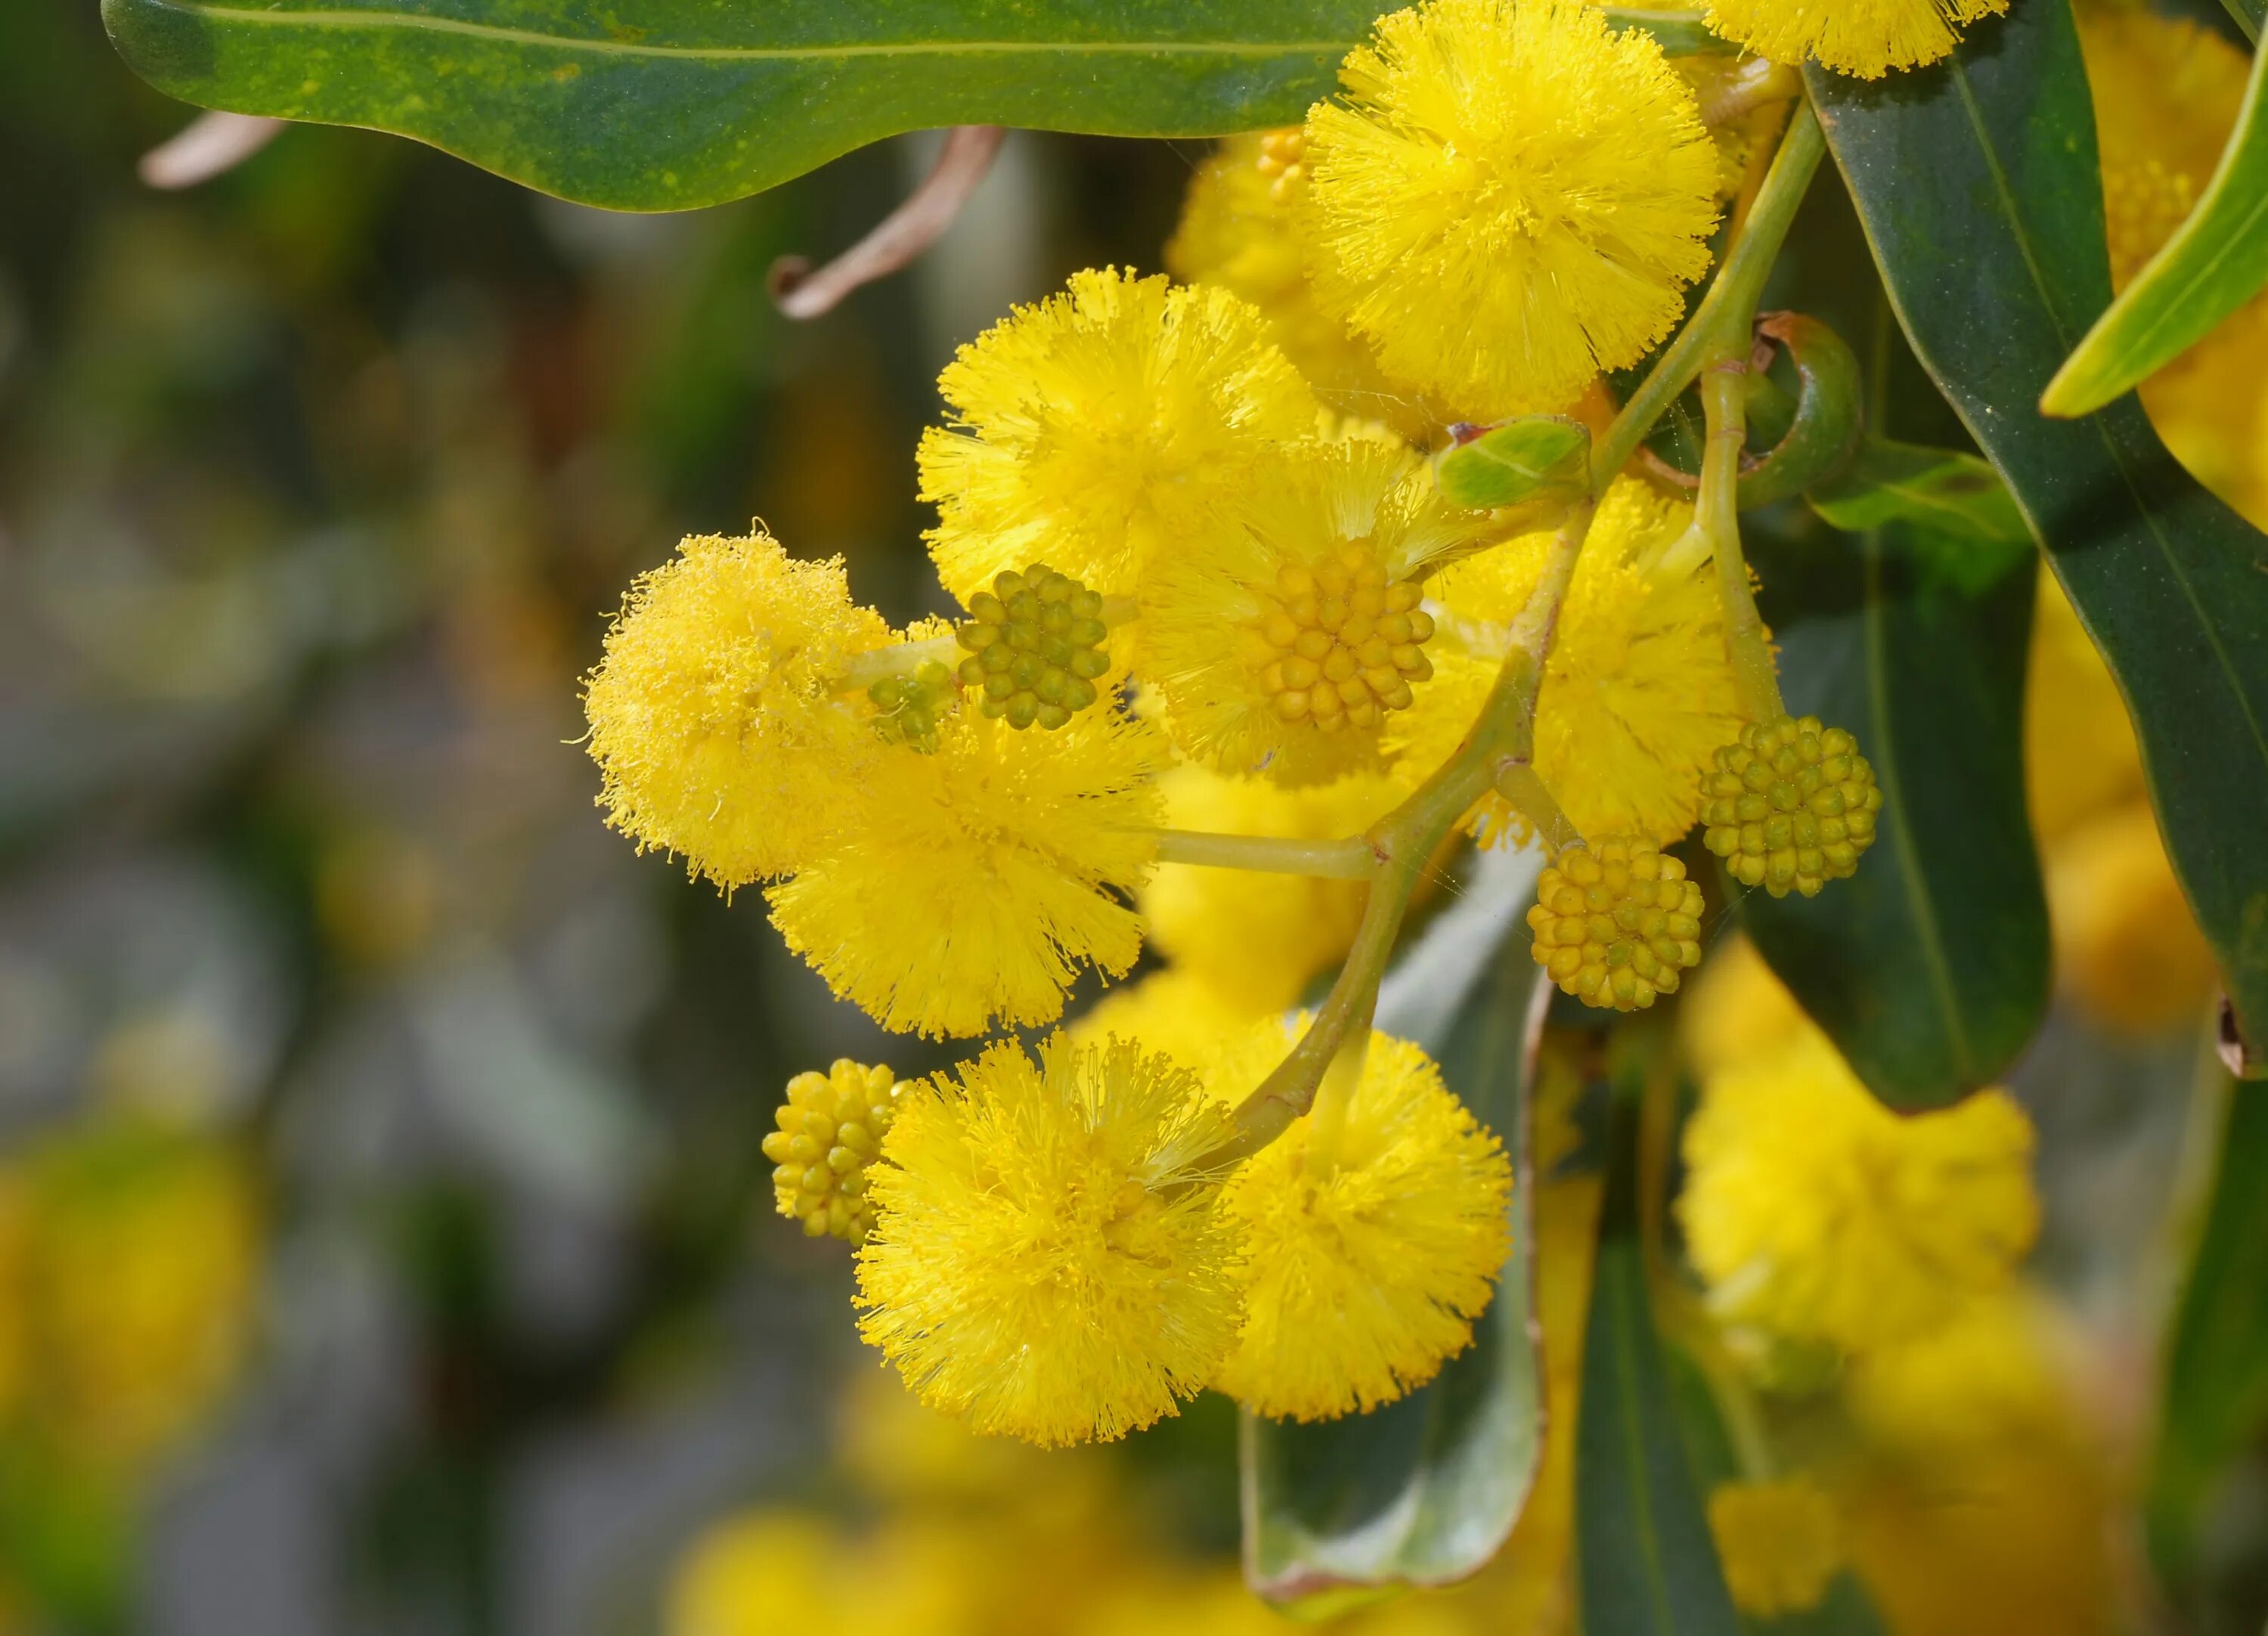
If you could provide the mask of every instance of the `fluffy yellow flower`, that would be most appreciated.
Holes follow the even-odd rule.
[[[1167,1057],[1176,1064],[1203,1075],[1219,1055],[1224,1040],[1238,1036],[1274,1006],[1252,1006],[1233,999],[1203,972],[1182,967],[1169,967],[1111,990],[1068,1027],[1067,1032],[1077,1044],[1099,1046],[1113,1039],[1138,1043],[1148,1053]]]
[[[2027,791],[2033,828],[2042,842],[2049,844],[2089,819],[2145,798],[2145,778],[2132,724],[2114,678],[2052,573],[2041,572],[2025,693],[2025,753]]]
[[[1800,1476],[1779,1481],[1725,1484],[1710,1493],[1706,1514],[1734,1606],[1746,1614],[1768,1618],[1817,1607],[1843,1563],[1840,1531],[1830,1497],[1809,1478]]]
[[[2034,1134],[2028,1116],[2003,1091],[1983,1091],[1951,1109],[1901,1117],[1875,1102],[1822,1035],[1807,1029],[1778,1054],[1712,1075],[1683,1141],[1689,1176],[1678,1206],[1692,1261],[1710,1286],[1711,1303],[1724,1319],[1799,1342],[1821,1342],[1859,1352],[1911,1338],[1947,1322],[1969,1298],[2002,1287],[2038,1230],[2039,1209],[2029,1171]]]
[[[1680,1043],[1692,1072],[1700,1080],[1776,1055],[1811,1025],[1796,1000],[1746,935],[1725,939],[1709,954],[1697,975],[1689,984],[1676,1021]]]
[[[908,1087],[868,1185],[879,1221],[858,1260],[862,1335],[888,1357],[926,1404],[968,1417],[975,1429],[1052,1446],[1119,1436],[1165,1417],[1210,1380],[1236,1338],[1237,1302],[1216,1190],[1189,1168],[1229,1136],[1228,1116],[1192,1073],[1129,1043],[1079,1049],[1058,1034],[1042,1043],[1036,1062],[1014,1043],[996,1044],[960,1071],[957,1087],[932,1080]]]
[[[1667,846],[1690,829],[1701,810],[1703,782],[1718,748],[1737,735],[1742,723],[1727,660],[1713,567],[1705,560],[1666,574],[1646,564],[1690,521],[1690,505],[1660,497],[1638,479],[1620,479],[1601,505],[1562,608],[1536,707],[1535,769],[1579,832],[1588,837],[1631,833]],[[1439,577],[1433,593],[1453,615],[1463,652],[1444,651],[1434,689],[1388,733],[1405,777],[1414,784],[1442,762],[1469,730],[1496,677],[1508,626],[1536,587],[1551,540],[1537,534],[1454,566]],[[1506,801],[1492,793],[1477,805],[1469,822],[1485,844],[1528,828]]]
[[[2088,822],[2060,838],[2046,854],[2046,882],[2058,978],[2094,1020],[2123,1030],[2143,1033],[2197,1026],[2219,981],[2218,969],[2166,854],[2154,811],[2146,800],[2138,800]]]
[[[1381,727],[1389,713],[1409,709],[1432,669],[1425,650],[1433,630],[1417,581],[1431,566],[1488,543],[1495,530],[1486,516],[1453,509],[1435,493],[1426,465],[1407,451],[1366,439],[1287,448],[1254,487],[1243,522],[1215,530],[1161,563],[1145,582],[1141,596],[1145,674],[1155,683],[1167,729],[1189,755],[1229,773],[1263,773],[1286,784],[1321,783],[1376,763]]]
[[[1417,438],[1439,430],[1451,416],[1381,371],[1369,343],[1317,306],[1307,278],[1312,252],[1303,230],[1307,187],[1302,130],[1292,129],[1228,136],[1191,178],[1176,233],[1165,248],[1165,265],[1174,276],[1190,284],[1219,286],[1252,303],[1266,318],[1270,336],[1326,403],[1345,414],[1386,423],[1403,436]]]
[[[873,751],[874,736],[833,692],[845,660],[891,639],[884,620],[850,601],[840,558],[820,564],[792,561],[777,542],[761,532],[746,538],[691,537],[681,542],[677,557],[637,579],[606,638],[604,656],[585,685],[589,752],[603,770],[600,800],[611,825],[647,846],[684,856],[690,872],[728,889],[791,871],[827,842],[839,809],[831,792]]]
[[[1958,41],[1960,29],[1983,17],[2005,12],[2007,0],[1711,0],[1706,20],[1712,30],[1772,60],[1797,64],[1808,56],[1841,73],[1865,78],[1880,78],[1887,70],[1912,69],[1948,55]]]
[[[1121,898],[1141,881],[1152,851],[1143,827],[1155,822],[1157,748],[1152,730],[1102,709],[1085,711],[1055,734],[1026,733],[965,709],[943,726],[934,755],[901,745],[873,762],[859,788],[832,793],[847,813],[840,844],[766,895],[785,941],[824,976],[832,988],[894,1030],[966,1037],[995,1026],[1045,1023],[1061,1015],[1064,989],[1085,963],[1121,975],[1140,953],[1139,919]]]
[[[1240,1244],[1245,1317],[1237,1346],[1215,1383],[1259,1414],[1310,1421],[1374,1408],[1433,1378],[1445,1360],[1466,1346],[1510,1248],[1511,1164],[1495,1138],[1478,1125],[1418,1046],[1375,1033],[1330,1153],[1314,1151],[1315,1116],[1306,1116],[1241,1168],[1223,1190],[1223,1212]],[[1293,1039],[1282,1021],[1270,1019],[1224,1055],[1211,1073],[1217,1093],[1241,1096],[1279,1061]]]
[[[1227,999],[1256,1013],[1296,1005],[1314,976],[1344,956],[1362,912],[1366,889],[1363,882],[1234,869],[1161,863],[1137,899],[1155,947],[1181,967],[1199,973]],[[1356,776],[1329,785],[1290,791],[1265,780],[1232,777],[1185,763],[1160,779],[1167,823],[1175,829],[1300,839],[1329,839],[1360,834],[1395,804],[1398,790],[1384,777]]]
[[[73,1457],[114,1467],[158,1455],[205,1411],[235,1370],[247,1338],[259,1248],[259,1212],[252,1177],[239,1153],[219,1143],[138,1117],[61,1131],[18,1156],[0,1179],[0,1352],[11,1359],[12,1406]]]
[[[1252,306],[1223,290],[1174,288],[1162,276],[1140,279],[1107,269],[1075,274],[1065,293],[1023,308],[959,352],[939,382],[954,424],[926,432],[918,449],[922,498],[939,505],[941,523],[928,536],[944,584],[964,600],[1000,573],[1041,560],[1106,593],[1130,593],[1143,564],[1160,548],[1211,524],[1269,441],[1310,436],[1319,407]]]
[[[1323,306],[1374,343],[1381,365],[1479,420],[1567,407],[1601,371],[1631,365],[1670,330],[1683,309],[1683,288],[1705,272],[1716,210],[1718,158],[1690,88],[1642,32],[1613,33],[1597,11],[1575,0],[1433,0],[1381,19],[1375,45],[1351,52],[1340,74],[1345,101],[1316,105],[1307,122],[1316,291]]]

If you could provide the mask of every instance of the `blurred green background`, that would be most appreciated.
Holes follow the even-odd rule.
[[[925,168],[934,137],[885,144],[773,194],[696,217],[616,217],[546,200],[402,140],[297,128],[232,173],[182,195],[145,189],[136,160],[191,116],[132,78],[80,0],[0,5],[0,1628],[262,1632],[647,1630],[667,1564],[703,1522],[750,1496],[807,1490],[821,1465],[838,1376],[856,1362],[844,1248],[775,1221],[759,1142],[786,1076],[844,1054],[924,1070],[942,1054],[877,1032],[780,947],[756,904],[733,906],[602,828],[576,696],[622,588],[689,532],[740,532],[756,514],[802,556],[844,555],[858,593],[900,619],[932,604],[910,453],[952,347],[1087,263],[1156,267],[1192,156],[1167,145],[1016,136],[968,217],[925,265],[799,328],[773,313],[763,279],[776,255],[841,249]],[[1233,1523],[1224,1416],[1200,1424],[1204,1501],[1175,1506],[1217,1544]]]

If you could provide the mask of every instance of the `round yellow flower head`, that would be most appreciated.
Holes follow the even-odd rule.
[[[1808,1478],[1799,1476],[1778,1481],[1728,1483],[1713,1489],[1707,1501],[1708,1520],[1735,1608],[1756,1618],[1771,1618],[1817,1607],[1842,1566],[1844,1554],[1839,1524],[1829,1495]]]
[[[893,1030],[961,1036],[1054,1021],[1079,965],[1093,963],[1116,976],[1139,954],[1139,920],[1120,898],[1143,879],[1152,851],[1145,829],[1155,822],[1157,748],[1152,729],[1105,710],[1085,711],[1057,733],[1024,734],[966,709],[940,727],[935,754],[900,747],[874,761],[858,786],[832,792],[844,814],[839,844],[767,893],[776,925],[831,986]]]
[[[1679,1009],[1676,1024],[1680,1041],[1690,1070],[1698,1080],[1775,1053],[1811,1024],[1791,992],[1746,936],[1737,933],[1714,945]]]
[[[1167,863],[1160,865],[1137,898],[1154,947],[1181,967],[1201,974],[1223,994],[1255,1014],[1296,1005],[1315,975],[1344,955],[1361,915],[1367,888],[1359,881]],[[1361,834],[1396,803],[1396,786],[1381,777],[1356,775],[1329,785],[1288,790],[1266,780],[1233,777],[1184,763],[1160,779],[1167,825],[1182,829],[1307,840],[1330,839]]]
[[[70,1456],[116,1470],[158,1455],[204,1413],[237,1368],[249,1338],[261,1216],[252,1172],[235,1148],[139,1114],[63,1130],[15,1156],[0,1174],[0,1400]]]
[[[1356,439],[1283,449],[1249,498],[1245,520],[1192,542],[1147,578],[1141,594],[1145,672],[1157,685],[1167,729],[1188,753],[1229,773],[1263,772],[1285,784],[1318,783],[1376,763],[1381,728],[1389,712],[1408,709],[1432,669],[1425,648],[1434,631],[1416,579],[1432,564],[1488,542],[1493,529],[1486,515],[1454,510],[1434,493],[1425,464],[1403,448]]]
[[[1128,1043],[1079,1049],[1057,1034],[1042,1043],[1036,1061],[1013,1043],[998,1043],[960,1070],[957,1087],[932,1080],[907,1087],[869,1186],[880,1221],[858,1258],[861,1335],[882,1350],[926,1404],[967,1417],[975,1429],[1050,1446],[1116,1438],[1168,1415],[1209,1381],[1236,1337],[1237,1303],[1216,1189],[1189,1168],[1232,1133],[1227,1115],[1191,1072]]]
[[[1035,563],[1020,573],[1007,570],[996,576],[990,590],[971,595],[968,619],[956,630],[957,640],[970,654],[960,666],[959,681],[981,691],[981,713],[1020,729],[1035,725],[1050,731],[1063,727],[1075,713],[1099,702],[1097,682],[1109,668],[1102,597],[1068,576]]]
[[[1565,408],[1602,371],[1633,364],[1677,321],[1684,287],[1706,271],[1717,200],[1718,159],[1690,90],[1642,32],[1613,33],[1598,11],[1576,0],[1435,0],[1381,18],[1375,44],[1350,53],[1340,75],[1345,99],[1310,110],[1307,146],[1318,299],[1374,343],[1381,364],[1478,420]]]
[[[1214,1383],[1259,1414],[1310,1421],[1377,1408],[1428,1381],[1470,1340],[1472,1323],[1486,1308],[1510,1246],[1507,1205],[1514,1178],[1498,1139],[1478,1125],[1418,1045],[1373,1033],[1350,1106],[1327,1153],[1315,1149],[1315,1116],[1303,1117],[1240,1169],[1223,1190],[1222,1211],[1241,1249],[1237,1268],[1246,1309],[1239,1344]],[[1270,1018],[1224,1053],[1211,1075],[1217,1091],[1241,1096],[1276,1065],[1292,1042],[1283,1021]]]
[[[1593,847],[1569,848],[1539,877],[1537,903],[1527,911],[1534,959],[1562,990],[1594,1007],[1629,1011],[1648,1007],[1660,994],[1676,991],[1683,972],[1699,964],[1702,896],[1698,885],[1685,877],[1683,865],[1642,839],[1608,836]]]
[[[781,1214],[801,1221],[808,1236],[829,1234],[857,1245],[864,1242],[874,1222],[872,1204],[865,1198],[866,1173],[894,1117],[898,1091],[896,1078],[887,1066],[869,1067],[842,1058],[825,1074],[806,1071],[788,1081],[785,1100],[776,1111],[777,1130],[763,1138],[762,1151],[776,1167],[773,1175],[777,1208]]]
[[[1742,724],[1726,649],[1714,570],[1705,558],[1666,571],[1648,564],[1690,522],[1690,505],[1661,497],[1640,480],[1618,479],[1598,510],[1559,615],[1536,706],[1535,767],[1580,834],[1631,834],[1667,846],[1683,836],[1700,814],[1703,784],[1719,748],[1738,734]],[[1455,616],[1466,652],[1443,657],[1438,682],[1426,700],[1388,735],[1408,780],[1421,778],[1446,758],[1469,728],[1495,679],[1507,629],[1537,586],[1552,536],[1535,534],[1448,568],[1432,586],[1435,597]],[[1477,805],[1469,822],[1484,844],[1527,834],[1528,825],[1500,796],[1491,795]]]
[[[2115,679],[2052,572],[2040,574],[2024,697],[2025,776],[2029,814],[2036,836],[2049,845],[2089,820],[2146,799],[2145,777],[2132,723]]]
[[[1798,64],[1808,56],[1840,73],[1874,79],[1890,70],[1908,70],[1939,60],[1951,52],[1966,24],[2006,11],[2007,0],[1711,0],[1706,19],[1712,30],[1767,58]]]
[[[1882,796],[1870,765],[1845,729],[1823,727],[1816,718],[1782,716],[1774,721],[1753,723],[1716,753],[1717,767],[1707,781],[1705,842],[1734,879],[1751,888],[1761,885],[1776,899],[1793,889],[1815,896],[1828,880],[1849,878],[1874,837]]]
[[[927,536],[946,587],[965,599],[1000,573],[1041,559],[1106,594],[1130,593],[1144,562],[1160,547],[1211,522],[1269,440],[1308,436],[1319,407],[1251,306],[1223,290],[1174,288],[1162,276],[1142,279],[1106,269],[1075,274],[1065,293],[1023,308],[959,352],[939,382],[955,424],[926,431],[918,450],[922,498],[939,505],[940,525]]]
[[[2217,967],[2165,851],[2153,809],[2146,800],[2138,800],[2072,830],[2051,846],[2046,855],[2046,882],[2058,978],[2095,1021],[2138,1034],[2196,1026],[2219,982]]]
[[[1167,1057],[1182,1067],[1204,1074],[1219,1055],[1224,1040],[1238,1037],[1263,1015],[1281,1007],[1249,1005],[1230,996],[1208,976],[1195,969],[1178,965],[1154,971],[1132,983],[1114,987],[1065,1030],[1076,1044],[1098,1047],[1115,1039],[1137,1043],[1147,1053]]]
[[[827,841],[838,807],[830,792],[873,748],[875,734],[833,696],[844,662],[891,639],[880,615],[850,602],[841,561],[799,563],[761,532],[747,538],[688,537],[674,559],[636,580],[606,638],[604,655],[585,685],[589,752],[602,770],[601,800],[611,824],[638,842],[686,857],[690,872],[728,889],[792,870]]]
[[[1192,176],[1176,233],[1165,248],[1165,264],[1174,276],[1189,284],[1219,286],[1252,303],[1266,319],[1270,336],[1323,401],[1343,412],[1385,421],[1402,435],[1418,438],[1453,417],[1420,400],[1415,389],[1384,375],[1368,343],[1317,305],[1309,283],[1310,247],[1303,230],[1308,181],[1302,129],[1294,128],[1226,137]]]
[[[2029,1117],[2003,1091],[1984,1091],[1944,1111],[1899,1116],[1874,1100],[1822,1035],[1807,1028],[1778,1054],[1712,1075],[1683,1143],[1689,1176],[1677,1207],[1693,1263],[1710,1286],[1712,1305],[1724,1319],[1786,1338],[1862,1352],[1915,1338],[1948,1321],[1969,1298],[2002,1287],[2036,1234],[2040,1211],[2029,1173],[2034,1136]]]

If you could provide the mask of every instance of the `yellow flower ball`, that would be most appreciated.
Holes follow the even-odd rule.
[[[1621,832],[1667,846],[1683,836],[1697,819],[1717,748],[1737,735],[1742,724],[1726,647],[1714,568],[1706,558],[1665,571],[1648,564],[1687,528],[1692,509],[1627,477],[1611,485],[1594,520],[1560,613],[1537,700],[1535,769],[1580,834],[1594,838]],[[1539,582],[1553,537],[1539,533],[1455,564],[1437,578],[1432,593],[1451,615],[1462,652],[1444,646],[1435,688],[1388,732],[1405,782],[1414,785],[1446,758],[1469,729],[1497,675],[1507,631]],[[1467,820],[1484,844],[1525,837],[1529,826],[1499,795],[1487,796]]]
[[[1867,1090],[1823,1035],[1807,1028],[1778,1053],[1712,1074],[1683,1142],[1689,1176],[1677,1206],[1691,1258],[1721,1319],[1794,1342],[1817,1342],[1859,1353],[1917,1338],[1949,1321],[1970,1299],[2003,1288],[2038,1231],[2039,1206],[2030,1172],[2034,1135],[2029,1116],[2004,1091],[1984,1090],[1950,1109],[1902,1116],[1883,1107]]]
[[[1809,1478],[1800,1476],[1777,1481],[1730,1483],[1718,1486],[1709,1496],[1706,1514],[1734,1606],[1749,1616],[1771,1618],[1817,1607],[1844,1562],[1840,1529],[1830,1496]]]
[[[648,846],[685,857],[690,873],[729,889],[794,869],[830,838],[839,809],[831,791],[871,756],[876,737],[834,690],[847,660],[890,641],[890,629],[876,613],[851,603],[841,561],[796,562],[768,534],[741,538],[697,536],[683,541],[674,559],[634,582],[585,689],[589,753],[603,770],[600,799],[611,825]]]
[[[1799,63],[1808,57],[1844,74],[1876,79],[1890,70],[1910,70],[1944,57],[1958,44],[1961,29],[1981,18],[2006,11],[2007,0],[1834,0],[1834,4],[1817,4],[1815,0],[1712,0],[1706,15],[1709,27],[1759,55],[1784,63]]]
[[[1286,448],[1256,476],[1241,521],[1193,538],[1145,578],[1140,597],[1144,673],[1155,687],[1163,724],[1184,752],[1227,773],[1264,774],[1283,784],[1320,783],[1377,765],[1381,731],[1389,715],[1410,709],[1432,671],[1427,648],[1434,630],[1417,580],[1433,565],[1485,545],[1498,532],[1486,515],[1455,510],[1436,495],[1425,464],[1403,448],[1362,439]]]
[[[1227,1115],[1193,1073],[1126,1043],[1079,1049],[1058,1034],[1042,1043],[1036,1060],[1014,1043],[998,1043],[959,1070],[957,1086],[933,1080],[908,1087],[868,1185],[879,1221],[858,1258],[861,1335],[887,1355],[925,1404],[967,1417],[976,1430],[1050,1446],[1116,1438],[1169,1415],[1211,1379],[1237,1336],[1237,1300],[1216,1189],[1189,1169],[1231,1134]]]
[[[2025,770],[2030,817],[2036,836],[2046,845],[2092,818],[2144,799],[2145,781],[2138,741],[2116,681],[2053,574],[2043,571],[2035,616],[2025,695]]]
[[[1478,421],[1567,407],[1601,372],[1635,363],[1677,322],[1685,286],[1705,272],[1717,209],[1718,158],[1690,88],[1642,32],[1613,33],[1597,10],[1573,0],[1433,0],[1380,19],[1375,43],[1350,53],[1340,75],[1344,101],[1319,104],[1308,114],[1307,153],[1318,300],[1374,343],[1381,365]]]
[[[1745,934],[1735,934],[1717,944],[1689,985],[1676,1020],[1679,1040],[1692,1073],[1700,1080],[1773,1056],[1813,1026],[1791,992]]]
[[[946,587],[965,601],[1001,572],[1041,560],[1107,594],[1130,593],[1143,564],[1160,549],[1213,523],[1269,441],[1309,436],[1319,408],[1306,384],[1273,343],[1260,313],[1226,290],[1174,288],[1162,276],[1144,279],[1107,269],[1075,274],[1064,293],[1022,308],[958,353],[939,380],[954,424],[925,432],[918,451],[922,498],[939,505],[940,523],[927,537]]]
[[[1152,730],[1102,708],[1086,711],[1054,734],[1026,733],[965,708],[941,727],[935,754],[899,745],[871,764],[858,787],[836,790],[841,843],[767,894],[775,925],[831,986],[892,1030],[956,1036],[1051,1021],[1061,1014],[1064,990],[1085,964],[1122,975],[1140,953],[1140,921],[1122,898],[1139,883],[1149,865],[1158,799],[1150,779],[1160,757]]]
[[[1191,968],[1171,966],[1112,989],[1071,1024],[1065,1032],[1079,1045],[1099,1046],[1114,1040],[1135,1043],[1148,1053],[1167,1057],[1179,1065],[1203,1074],[1219,1055],[1224,1040],[1235,1037],[1277,1006],[1254,1006],[1232,997],[1206,975]]]
[[[1295,1006],[1316,975],[1344,956],[1367,897],[1366,883],[1292,874],[1167,863],[1159,866],[1137,897],[1154,947],[1180,967],[1200,974],[1224,996],[1254,1014]],[[1236,778],[1185,763],[1160,779],[1167,825],[1187,830],[1317,841],[1359,835],[1395,805],[1399,792],[1385,777],[1358,775],[1325,785],[1288,790],[1263,779]]]
[[[1417,439],[1436,431],[1452,416],[1407,385],[1385,375],[1369,343],[1318,306],[1309,283],[1310,246],[1302,230],[1309,180],[1303,156],[1304,131],[1295,128],[1226,137],[1192,175],[1177,231],[1165,248],[1165,264],[1173,276],[1189,284],[1219,286],[1252,303],[1264,316],[1272,339],[1326,403],[1341,413],[1386,423],[1402,436]]]
[[[1246,1310],[1238,1344],[1215,1383],[1258,1414],[1313,1421],[1375,1408],[1427,1382],[1470,1340],[1472,1323],[1486,1308],[1510,1246],[1511,1163],[1495,1138],[1477,1124],[1418,1045],[1373,1033],[1344,1116],[1327,1153],[1315,1147],[1318,1114],[1307,1116],[1241,1168],[1223,1190],[1222,1210],[1241,1251],[1236,1269]],[[1294,1038],[1280,1020],[1269,1020],[1226,1052],[1211,1074],[1217,1094],[1239,1098],[1281,1060]]]
[[[2154,813],[2146,800],[2137,800],[2066,833],[2046,850],[2045,874],[2058,980],[2092,1020],[2115,1029],[2143,1034],[2198,1027],[2220,982],[2219,969],[2165,852]]]

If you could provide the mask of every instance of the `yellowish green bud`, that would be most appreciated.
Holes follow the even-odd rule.
[[[1720,748],[1705,786],[1704,842],[1737,881],[1781,898],[1792,889],[1815,895],[1828,880],[1848,878],[1874,837],[1881,796],[1870,765],[1845,729],[1822,727],[1817,718],[1782,716],[1776,720],[1749,724],[1737,741]]]
[[[1537,903],[1528,913],[1534,959],[1562,990],[1594,1007],[1629,1011],[1650,1007],[1658,995],[1675,991],[1684,972],[1699,964],[1702,896],[1697,884],[1685,878],[1683,865],[1643,839],[1616,836],[1601,840],[1594,848],[1570,848],[1540,877]]]
[[[887,1066],[869,1067],[842,1058],[825,1074],[809,1071],[792,1079],[775,1117],[777,1129],[764,1139],[762,1150],[776,1167],[772,1175],[778,1212],[800,1220],[807,1236],[832,1235],[861,1245],[873,1225],[873,1211],[866,1198],[865,1175],[895,1114],[900,1084]]]

